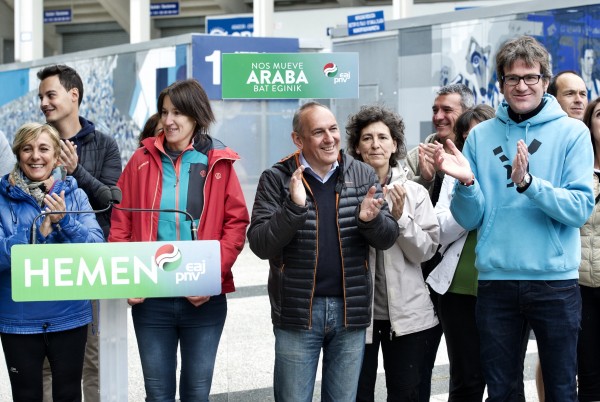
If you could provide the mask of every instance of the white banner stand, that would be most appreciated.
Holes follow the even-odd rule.
[[[123,299],[106,299],[99,301],[100,305],[99,312],[99,370],[100,400],[103,402],[128,402],[128,367],[127,326],[127,302]]]

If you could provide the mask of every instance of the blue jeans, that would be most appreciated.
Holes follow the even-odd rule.
[[[365,329],[347,329],[344,325],[344,302],[342,298],[328,297],[315,297],[312,306],[312,329],[286,329],[274,327],[275,341],[274,395],[277,402],[312,402],[316,374],[321,348],[323,352],[321,401],[355,401],[365,342]]]
[[[186,298],[148,298],[143,303],[132,306],[132,315],[142,366],[147,402],[174,402],[176,393],[177,348],[179,343],[181,359],[181,368],[179,394],[181,402],[191,402],[208,401],[218,346],[227,314],[227,303],[225,295],[211,297],[209,301],[196,308]]]
[[[481,360],[482,368],[488,388],[488,402],[516,401],[521,357],[521,339],[524,327],[528,322],[536,336],[544,381],[546,402],[577,402],[576,374],[577,370],[577,342],[581,316],[581,303],[580,290],[576,279],[553,281],[479,281],[476,311],[477,324],[480,335]]]

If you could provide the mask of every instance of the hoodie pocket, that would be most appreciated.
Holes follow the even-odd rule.
[[[520,207],[503,207],[494,209],[479,239],[476,247],[477,259],[477,268],[483,272],[497,270],[516,271],[560,271],[565,269],[565,256],[561,242],[551,219],[538,208],[518,206]]]

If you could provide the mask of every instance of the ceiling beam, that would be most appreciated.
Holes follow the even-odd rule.
[[[130,33],[130,16],[129,3],[128,1],[114,0],[98,0],[98,2],[123,29],[128,33]]]
[[[341,7],[355,7],[364,6],[365,4],[364,0],[337,0],[337,1]]]
[[[222,9],[224,14],[235,14],[252,13],[252,7],[251,7],[243,1],[237,0],[218,0],[218,4]]]

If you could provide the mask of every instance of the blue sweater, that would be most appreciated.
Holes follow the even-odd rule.
[[[544,95],[545,105],[539,113],[528,120],[518,123],[508,118],[508,105],[504,100],[497,110],[496,117],[474,127],[466,141],[463,152],[470,164],[476,179],[474,185],[468,187],[457,184],[451,204],[451,211],[457,222],[467,230],[478,229],[478,239],[476,249],[476,266],[479,272],[479,280],[553,280],[576,279],[581,258],[579,229],[591,214],[594,204],[592,185],[593,157],[590,132],[582,122],[568,117],[552,95]],[[523,139],[529,148],[529,171],[533,178],[531,185],[522,193],[516,192],[516,185],[510,180],[511,168],[519,139]]]

